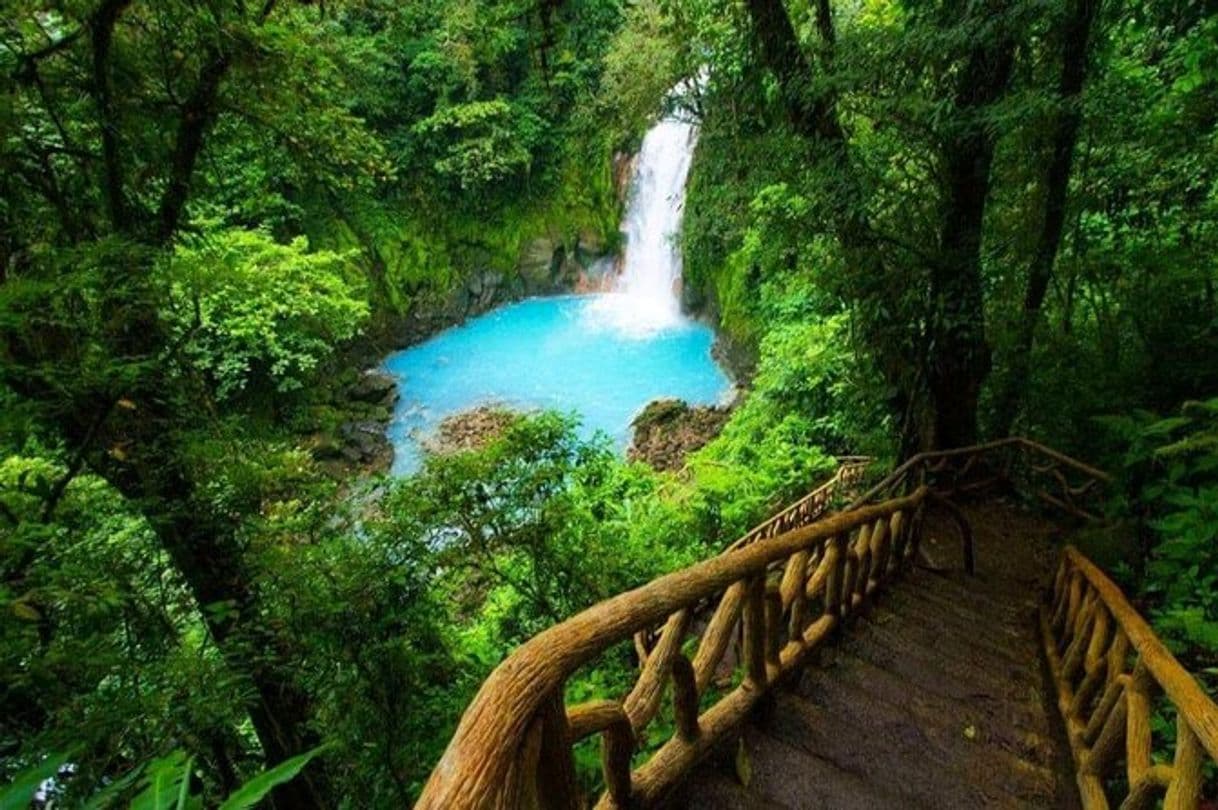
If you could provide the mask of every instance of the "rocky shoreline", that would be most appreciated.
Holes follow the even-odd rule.
[[[730,416],[731,406],[692,406],[680,399],[664,398],[649,402],[632,421],[633,438],[627,452],[627,459],[645,463],[659,471],[676,471],[682,468],[688,455],[704,446],[718,435]],[[453,414],[442,420],[434,432],[419,441],[428,454],[447,455],[481,449],[503,433],[522,414],[499,404],[486,404]],[[385,423],[367,420],[343,423],[338,432],[339,442],[326,445],[327,450],[319,460],[334,460],[371,472],[384,472],[392,464],[393,450],[385,435]],[[395,382],[391,376],[380,372],[367,372],[353,391],[367,397],[382,395],[375,402],[388,409],[396,399],[396,389],[390,394],[383,386]],[[315,457],[322,448],[314,447]]]
[[[398,397],[398,380],[379,367],[386,355],[424,341],[439,332],[500,306],[534,296],[596,291],[602,289],[613,266],[601,254],[603,247],[593,234],[578,234],[570,250],[562,240],[541,236],[526,247],[518,265],[510,274],[488,269],[473,272],[442,301],[418,305],[417,311],[386,328],[374,332],[347,351],[346,364],[364,368],[351,382],[338,382],[332,408],[342,414],[341,421],[331,430],[320,430],[309,438],[313,458],[337,476],[383,473],[391,469],[394,452],[386,434]]]
[[[397,378],[378,369],[369,369],[355,375],[355,379],[338,384],[333,408],[341,418],[334,429],[318,431],[310,437],[308,445],[315,461],[339,477],[355,472],[366,474],[386,472],[392,464],[394,450],[387,436],[387,428],[399,395]]]
[[[334,408],[344,416],[334,430],[315,433],[309,442],[314,459],[337,475],[386,473],[392,466],[395,451],[386,434],[399,396],[398,379],[376,366],[358,373],[348,384],[339,384]],[[676,470],[682,468],[685,458],[717,436],[730,415],[731,406],[691,406],[677,399],[658,399],[646,404],[632,422],[633,437],[626,454],[629,459],[646,463],[658,470]],[[515,413],[493,403],[446,417],[434,434],[421,440],[425,451],[441,454],[479,448],[499,433]],[[751,357],[718,334],[711,352],[734,382],[751,375]],[[438,320],[435,326],[400,344],[394,341],[395,350],[421,341],[461,321]],[[380,348],[370,355],[365,354],[362,363],[380,362],[386,349]]]
[[[314,459],[337,475],[388,473],[395,453],[387,433],[399,395],[397,379],[377,366],[360,371],[350,383],[338,386],[339,393],[334,408],[344,415],[334,430],[315,433],[309,443]],[[641,461],[660,471],[679,470],[686,457],[716,437],[731,414],[732,406],[691,406],[681,400],[664,398],[647,403],[631,423],[633,433],[626,457],[633,461]],[[421,440],[424,451],[442,454],[480,448],[500,433],[516,413],[493,403],[457,413],[443,420],[435,433]],[[750,357],[732,346],[724,337],[718,335],[711,352],[734,382],[751,373]],[[409,346],[455,323],[443,322],[403,345]],[[372,355],[380,362],[383,349]]]

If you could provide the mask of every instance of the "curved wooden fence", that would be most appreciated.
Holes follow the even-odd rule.
[[[1058,701],[1076,764],[1079,789],[1086,810],[1109,807],[1109,793],[1122,799],[1119,806],[1124,810],[1155,807],[1162,796],[1164,810],[1184,810],[1199,807],[1205,762],[1218,763],[1218,708],[1168,650],[1109,578],[1072,546],[1062,553],[1050,604],[1042,610],[1041,622],[1046,654],[1058,692]],[[1162,694],[1176,716],[1172,764],[1155,764],[1152,736],[1152,698]]]
[[[843,511],[826,516],[826,486],[841,483],[843,473],[749,533],[724,553],[603,602],[528,640],[494,670],[467,709],[448,748],[429,779],[417,807],[426,810],[458,808],[577,808],[585,799],[576,780],[572,746],[599,734],[604,790],[597,807],[648,806],[681,780],[707,752],[736,732],[758,700],[906,568],[918,553],[924,507],[953,493],[1004,482],[1076,516],[1094,517],[1097,492],[1108,479],[1104,473],[1027,439],[1014,438],[970,448],[915,455]],[[622,698],[567,706],[564,687],[577,671],[634,637],[640,664],[636,682]],[[1067,599],[1066,626],[1084,633],[1100,612],[1095,598],[1084,606],[1081,586],[1062,586],[1079,599]],[[669,694],[672,732],[657,742],[655,720],[664,707]],[[638,743],[647,738],[650,755],[637,765]],[[970,559],[970,534],[963,523],[966,559]],[[728,655],[735,640],[740,654]]]
[[[727,550],[736,550],[759,540],[763,540],[808,524],[824,515],[843,490],[860,482],[872,461],[871,457],[859,456],[837,458],[839,466],[832,477],[797,501],[791,504],[747,532],[729,546]]]
[[[599,807],[617,807],[652,802],[740,723],[773,681],[795,668],[914,554],[919,533],[911,528],[928,490],[920,489],[909,496],[827,517],[811,525],[716,557],[599,604],[525,642],[492,673],[464,715],[456,733],[423,793],[418,808],[571,808],[581,806],[570,747],[589,735],[601,733],[606,790]],[[613,645],[661,622],[665,628],[625,699],[566,707],[562,696],[566,679]],[[668,683],[672,683],[676,732],[638,770],[630,771],[635,742],[657,715]],[[738,683],[702,712],[698,707],[731,643],[738,623],[743,627]],[[691,661],[683,651],[692,613],[708,600],[716,605]],[[768,576],[772,569],[782,573],[776,582]]]

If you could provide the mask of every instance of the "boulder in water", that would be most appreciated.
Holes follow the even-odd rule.
[[[632,420],[633,439],[628,452],[628,459],[645,462],[657,470],[677,470],[684,466],[686,456],[704,446],[720,432],[730,415],[730,408],[721,406],[691,406],[679,399],[666,398],[652,401]]]
[[[420,443],[427,452],[438,455],[446,455],[480,449],[499,436],[520,416],[516,413],[500,405],[485,405],[450,415],[442,420],[434,434],[421,439]]]

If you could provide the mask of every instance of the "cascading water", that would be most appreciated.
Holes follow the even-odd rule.
[[[637,159],[623,229],[627,240],[621,271],[609,293],[536,298],[501,307],[387,358],[385,368],[399,378],[401,396],[388,432],[395,449],[394,471],[412,473],[422,461],[421,438],[433,434],[444,417],[492,402],[521,412],[544,408],[578,413],[584,437],[603,431],[624,449],[630,439],[632,417],[651,400],[664,397],[680,398],[691,404],[713,404],[731,396],[731,383],[712,358],[713,329],[683,316],[680,308],[681,258],[677,240],[682,220],[686,183],[697,135],[695,124],[669,115],[647,132]]]
[[[608,325],[628,335],[644,336],[679,325],[685,320],[681,313],[680,296],[682,261],[678,239],[683,217],[686,184],[698,133],[696,124],[670,114],[647,131],[635,165],[624,223],[625,249],[621,272],[609,293],[590,303],[589,314],[594,324]]]

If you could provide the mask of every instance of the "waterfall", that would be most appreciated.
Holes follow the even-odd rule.
[[[625,237],[625,249],[621,271],[609,293],[599,297],[590,307],[593,318],[624,333],[643,336],[684,323],[680,302],[682,264],[679,237],[684,210],[685,188],[698,132],[695,124],[675,114],[660,119],[646,134],[634,168],[622,230]]]

